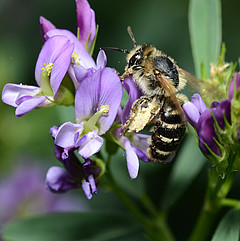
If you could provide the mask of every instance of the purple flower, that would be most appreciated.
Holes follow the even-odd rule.
[[[95,20],[95,14],[93,10],[91,9],[89,4],[87,0],[76,0],[77,16],[77,30],[76,34],[78,42],[90,53],[92,53],[93,52],[94,44],[96,38],[97,28]],[[41,16],[40,19],[40,28],[43,39],[45,42],[49,37],[49,33],[47,33],[51,30],[56,29],[56,27],[48,20]]]
[[[36,108],[54,105],[59,102],[64,103],[63,99],[59,98],[58,90],[63,79],[68,69],[71,59],[71,57],[74,47],[66,37],[62,36],[54,36],[46,41],[40,53],[36,64],[35,71],[35,78],[37,83],[39,87],[23,85],[11,84],[7,84],[4,88],[2,94],[2,101],[7,104],[16,107],[16,116],[20,117]]]
[[[48,171],[46,177],[46,182],[47,188],[51,191],[55,193],[60,193],[65,192],[72,189],[78,188],[82,188],[87,198],[90,199],[93,193],[97,194],[97,183],[96,178],[98,178],[101,171],[100,167],[96,165],[96,162],[91,160],[88,157],[83,164],[79,161],[74,152],[74,148],[69,148],[67,154],[65,149],[55,144],[55,155],[59,161],[63,163],[65,169],[58,167],[51,167]],[[50,133],[54,140],[57,135],[58,128],[55,126],[51,128]]]
[[[91,74],[96,70],[102,67],[103,69],[106,65],[106,61],[107,59],[104,51],[100,51],[97,58],[96,63],[91,56],[93,52],[96,39],[96,35],[97,29],[95,21],[95,15],[94,11],[90,7],[88,1],[84,0],[76,0],[77,14],[77,34],[75,35],[71,32],[67,30],[63,29],[57,29],[51,22],[47,20],[43,17],[40,17],[40,21],[41,31],[44,41],[54,36],[63,36],[69,39],[70,42],[74,44],[74,49],[73,53],[71,57],[71,63],[69,66],[68,72],[73,82],[76,89],[78,88],[79,82],[84,78]],[[78,78],[76,78],[76,72],[78,72]]]
[[[85,46],[89,53],[91,51],[96,35],[96,28],[97,30],[95,19],[95,12],[91,9],[89,4],[87,0],[76,0],[77,14],[77,33],[79,33],[79,39],[83,46]]]
[[[214,120],[214,117],[219,127],[223,130],[225,129],[225,123],[224,118],[231,126],[231,104],[229,100],[224,100],[221,102],[213,102],[211,109],[207,109],[200,95],[198,94],[194,94],[191,99],[191,102],[188,102],[183,105],[183,109],[189,121],[195,128],[197,132],[199,139],[199,145],[201,150],[206,154],[210,155],[209,149],[217,155],[222,157],[222,152],[219,145],[221,145],[218,135],[218,130],[216,124]]]
[[[150,139],[150,135],[139,134],[133,133],[127,133],[125,137],[121,135],[122,129],[118,128],[116,131],[115,135],[117,139],[124,148],[126,152],[127,166],[130,177],[133,179],[137,177],[139,169],[139,158],[143,161],[148,162],[148,159],[146,153],[147,149],[149,145],[148,142],[149,137]],[[120,114],[121,116],[121,121],[123,125],[128,119],[131,108],[132,105],[135,100],[139,98],[142,94],[138,87],[135,85],[131,77],[129,77],[124,80],[123,85],[126,90],[128,93],[129,97],[128,101],[123,110]]]
[[[103,143],[102,135],[110,128],[117,114],[118,109],[120,105],[122,96],[122,87],[119,78],[114,70],[110,68],[104,68],[96,71],[81,81],[75,95],[75,119],[76,123],[67,122],[60,126],[56,134],[55,144],[63,148],[64,150],[64,156],[68,156],[69,150],[76,149],[81,156],[86,159],[99,151]],[[76,76],[78,79],[78,75],[76,72]]]

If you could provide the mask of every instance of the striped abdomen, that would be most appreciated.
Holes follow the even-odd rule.
[[[168,159],[176,150],[181,141],[184,136],[186,128],[186,124],[182,120],[182,118],[178,110],[175,106],[165,102],[160,113],[159,118],[155,121],[154,131],[151,138],[151,142],[147,152],[148,152],[148,158],[152,161],[158,162],[165,161],[170,161],[166,159]]]

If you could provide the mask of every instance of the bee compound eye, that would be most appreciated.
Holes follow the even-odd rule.
[[[138,65],[141,64],[142,60],[142,54],[141,53],[137,53],[135,54],[130,58],[129,62],[128,67],[130,67],[134,65]]]

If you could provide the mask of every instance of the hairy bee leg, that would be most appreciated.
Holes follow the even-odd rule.
[[[134,102],[131,109],[129,117],[129,119],[123,126],[123,134],[124,134],[128,131],[132,132],[133,131],[138,132],[142,130],[143,128],[154,120],[158,114],[160,110],[159,102],[156,97],[150,97],[144,96]]]

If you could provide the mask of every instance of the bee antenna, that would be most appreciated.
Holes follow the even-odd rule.
[[[104,48],[100,48],[100,50],[110,50],[119,51],[125,53],[129,53],[129,51],[125,49],[122,49],[114,47],[102,47]]]
[[[127,29],[128,32],[130,37],[131,38],[133,42],[134,48],[137,46],[136,41],[130,26],[128,26]]]

